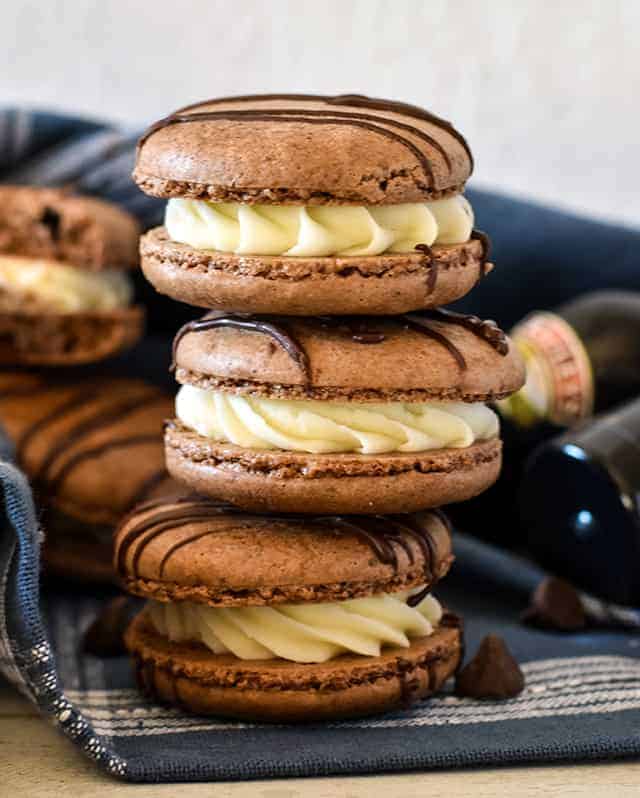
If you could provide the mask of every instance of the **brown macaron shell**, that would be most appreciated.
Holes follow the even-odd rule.
[[[305,257],[238,255],[210,250],[201,250],[170,240],[162,227],[150,231],[141,238],[141,266],[146,277],[158,291],[180,301],[200,307],[258,313],[284,313],[292,315],[308,315],[328,313],[332,315],[367,314],[390,315],[450,303],[467,294],[481,278],[494,267],[486,260],[486,248],[479,239],[472,239],[462,244],[432,247],[429,254],[414,252],[363,257]]]
[[[165,433],[166,464],[171,476],[194,490],[245,509],[260,512],[337,513],[392,513],[413,512],[469,499],[484,491],[495,482],[500,472],[502,444],[498,438],[478,442],[466,448],[439,449],[416,453],[399,453],[368,455],[339,453],[319,455],[278,450],[255,450],[213,441],[197,434],[177,422],[168,423]]]
[[[0,253],[60,261],[76,267],[93,271],[105,269],[123,269],[137,266],[139,226],[135,218],[114,204],[85,196],[76,195],[62,189],[4,185],[0,187]]]
[[[185,496],[182,500],[162,499],[140,505],[125,518],[114,535],[114,567],[124,588],[130,593],[161,601],[192,601],[219,607],[275,605],[285,603],[338,601],[433,585],[448,572],[453,559],[448,520],[440,513],[401,514],[393,517],[316,517],[253,515],[213,503],[203,497]]]
[[[205,101],[182,109],[152,126],[139,143],[134,179],[143,192],[160,197],[180,197],[249,203],[330,204],[372,204],[420,202],[460,193],[473,168],[471,153],[463,138],[450,124],[414,106],[348,94],[339,97],[300,95],[258,95]]]
[[[141,305],[111,311],[69,313],[65,314],[53,313],[4,312],[0,314],[0,365],[63,366],[73,366],[93,363],[113,356],[133,346],[143,335],[145,323],[145,313]]]
[[[231,326],[179,333],[175,349],[176,377],[178,381],[208,389],[281,399],[310,399],[365,402],[490,401],[508,396],[523,385],[525,373],[521,357],[501,333],[507,354],[502,354],[487,340],[458,324],[428,318],[429,334],[410,326],[412,318],[423,318],[422,313],[392,318],[331,319],[286,317],[262,319],[289,337],[308,362],[307,374],[298,360],[270,335],[258,330],[239,329]],[[452,346],[463,357],[464,366],[452,351]],[[237,317],[236,321],[251,322],[251,318]],[[489,327],[486,334],[491,335],[497,328]]]
[[[15,445],[17,462],[31,480],[37,499],[46,507],[84,523],[94,525],[114,525],[133,504],[159,490],[176,489],[163,467],[162,424],[171,410],[171,399],[160,390],[141,381],[121,378],[87,378],[73,382],[63,375],[57,378],[25,373],[0,373],[0,421]]]
[[[307,722],[364,716],[399,708],[437,692],[458,666],[462,657],[462,632],[460,619],[448,612],[432,635],[413,640],[409,649],[386,649],[378,658],[346,654],[322,664],[299,664],[279,659],[251,661],[241,660],[230,655],[215,655],[201,644],[170,642],[156,632],[143,611],[129,626],[124,640],[134,659],[139,688],[152,699],[180,706],[198,714],[271,722]]]

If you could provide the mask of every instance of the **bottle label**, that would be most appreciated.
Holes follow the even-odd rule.
[[[545,419],[560,426],[570,426],[592,414],[594,399],[594,381],[588,354],[576,332],[562,317],[550,312],[536,312],[527,317],[512,329],[511,337],[524,359],[527,375],[525,386],[501,405],[501,409],[518,425],[531,426]]]

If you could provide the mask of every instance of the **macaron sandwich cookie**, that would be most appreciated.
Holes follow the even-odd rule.
[[[29,478],[40,510],[45,537],[43,559],[48,572],[91,582],[112,582],[115,576],[111,566],[113,529],[122,517],[135,503],[164,492],[175,492],[177,487],[166,472],[163,454],[162,427],[171,410],[171,398],[155,387],[134,379],[95,377],[73,380],[70,376],[0,371],[0,423],[14,443],[16,461]]]
[[[414,105],[356,96],[283,95],[250,96],[209,100],[180,109],[151,127],[140,140],[134,178],[145,193],[168,200],[164,225],[146,233],[141,240],[141,263],[144,273],[157,290],[187,304],[228,311],[295,315],[396,314],[450,303],[466,294],[491,268],[487,236],[474,229],[474,212],[462,192],[474,166],[466,140],[450,123]]]
[[[148,601],[126,632],[126,643],[133,656],[140,688],[155,700],[176,704],[192,712],[253,720],[289,722],[344,718],[390,710],[431,694],[453,673],[461,660],[462,636],[460,619],[443,609],[429,591],[447,571],[453,558],[448,526],[443,514],[431,512],[393,516],[254,516],[195,495],[172,500],[154,500],[141,505],[123,521],[116,534],[114,564],[126,590]]]
[[[74,365],[97,361],[115,354],[136,342],[143,330],[143,310],[131,304],[134,289],[126,272],[138,265],[137,245],[139,230],[134,218],[110,203],[56,189],[19,186],[0,186],[0,365]]]
[[[164,427],[167,472],[184,488],[180,497],[151,500],[136,507],[122,522],[115,536],[115,568],[125,590],[149,600],[126,633],[140,688],[153,699],[199,713],[278,722],[330,720],[387,711],[436,692],[462,661],[462,622],[430,593],[453,559],[448,521],[439,506],[473,497],[494,483],[501,465],[500,424],[489,404],[516,392],[524,382],[524,365],[496,323],[438,307],[464,295],[490,268],[488,238],[473,229],[473,211],[462,194],[473,163],[467,143],[451,124],[414,106],[358,96],[265,95],[209,101],[184,108],[150,127],[139,143],[134,179],[147,194],[168,199],[164,227],[149,231],[141,240],[141,266],[156,290],[209,312],[179,328],[174,340],[172,368],[179,386],[174,417]]]
[[[176,399],[177,418],[166,427],[167,466],[171,474],[195,490],[253,511],[336,513],[384,513],[409,512],[468,499],[490,486],[496,480],[502,459],[497,415],[484,404],[514,392],[523,382],[522,364],[503,333],[492,323],[441,309],[394,317],[320,318],[227,316],[217,312],[184,326],[174,341],[176,376],[182,386]]]

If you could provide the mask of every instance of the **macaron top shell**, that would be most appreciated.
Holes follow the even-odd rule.
[[[160,600],[188,600],[216,606],[236,606],[341,600],[418,587],[431,587],[448,569],[453,559],[448,522],[444,516],[435,512],[382,516],[319,517],[252,515],[201,497],[185,496],[175,499],[158,500],[142,504],[123,521],[114,538],[114,567],[130,592]]]
[[[139,226],[134,218],[114,204],[90,197],[75,195],[63,189],[5,185],[0,187],[0,255],[7,254],[61,261],[77,267],[91,270],[132,268],[138,264]]]
[[[206,101],[183,108],[152,126],[140,140],[134,178],[141,189],[152,196],[169,197],[177,196],[224,201],[307,204],[371,204],[419,202],[460,193],[473,168],[472,155],[463,137],[449,123],[414,105],[353,95],[325,96],[282,94],[224,98]]]
[[[119,378],[88,378],[76,381],[63,377],[44,377],[30,373],[6,372],[0,375],[0,421],[15,445],[16,460],[29,478],[40,503],[85,523],[115,525],[129,508],[163,484],[167,490],[176,489],[165,471],[162,442],[162,427],[171,410],[171,399],[157,388],[138,380]]]
[[[391,318],[343,318],[255,317],[212,313],[182,328],[175,339],[174,356],[177,381],[206,388],[280,398],[368,401],[409,401],[448,400],[474,402],[500,398],[518,390],[524,382],[524,366],[517,352],[502,332],[492,323],[444,311],[430,311]]]

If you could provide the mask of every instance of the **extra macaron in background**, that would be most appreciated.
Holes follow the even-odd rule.
[[[171,413],[171,398],[157,388],[135,379],[96,377],[73,380],[67,375],[47,375],[24,372],[0,372],[0,422],[14,444],[16,461],[30,480],[42,519],[45,536],[43,559],[48,572],[91,582],[112,582],[114,577],[111,565],[113,528],[133,505],[142,500],[177,488],[165,470],[162,437],[163,422]]]
[[[114,565],[125,589],[149,601],[127,630],[126,643],[134,659],[140,687],[154,699],[174,704],[196,713],[257,720],[290,722],[338,719],[386,711],[434,693],[455,670],[462,656],[462,635],[460,619],[443,609],[429,591],[448,570],[453,558],[448,523],[442,514],[431,512],[390,517],[310,517],[249,515],[198,496],[144,502],[123,521],[115,536]]]
[[[257,313],[314,314],[396,314],[450,303],[466,294],[490,269],[488,239],[474,229],[473,209],[462,194],[474,164],[467,142],[450,123],[414,105],[358,96],[281,95],[247,96],[206,101],[183,108],[150,127],[139,143],[134,179],[145,193],[168,200],[165,225],[145,233],[141,242],[141,264],[145,275],[158,291],[183,302],[207,308]]]
[[[132,346],[143,334],[144,314],[141,307],[132,305],[133,287],[127,272],[138,267],[138,225],[134,218],[113,204],[58,189],[0,185],[0,364],[7,366],[21,365],[60,366],[84,364],[104,359]]]
[[[523,386],[524,367],[517,353],[494,323],[440,309],[396,317],[319,318],[234,316],[214,312],[181,328],[174,343],[175,375],[181,385],[176,402],[176,419],[166,427],[166,460],[170,474],[194,490],[252,511],[326,513],[384,513],[409,512],[467,499],[488,488],[497,478],[501,463],[498,415],[484,403],[505,397]]]

